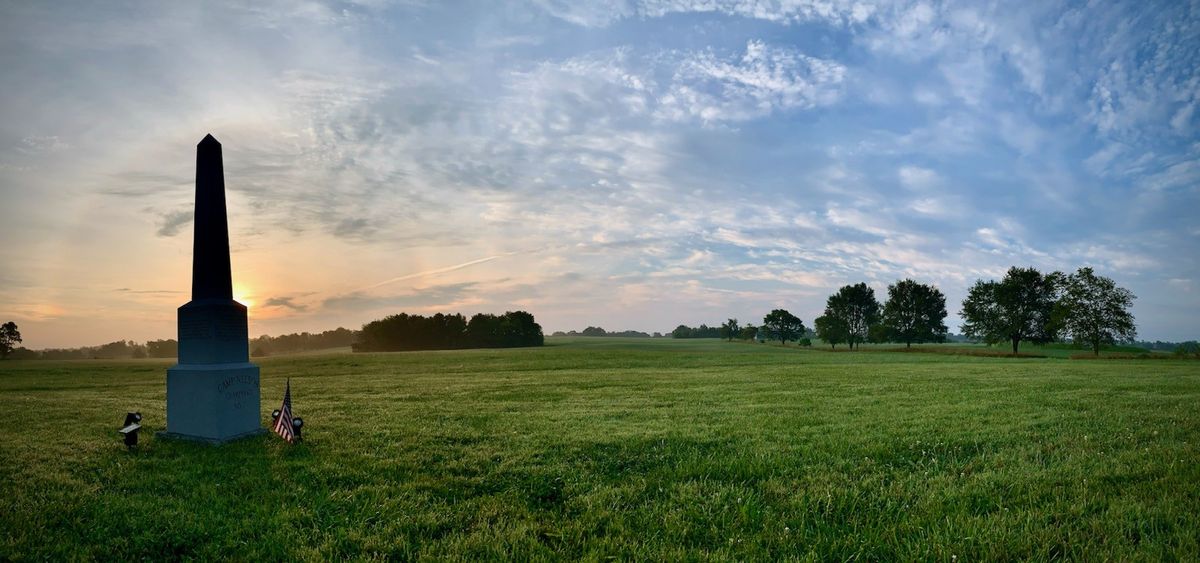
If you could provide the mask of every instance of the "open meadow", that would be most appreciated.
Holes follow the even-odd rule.
[[[980,560],[987,559],[1161,560],[1200,557],[1200,362],[1176,360],[1070,360],[1059,358],[997,358],[868,350],[851,353],[710,340],[550,338],[542,348],[365,354],[338,353],[255,359],[262,369],[262,413],[265,426],[290,377],[295,411],[307,421],[304,444],[290,447],[272,434],[219,447],[157,440],[152,432],[164,429],[165,361],[0,362],[0,559],[341,559],[345,558],[680,559]],[[128,409],[145,415],[141,449],[126,452],[116,431]]]

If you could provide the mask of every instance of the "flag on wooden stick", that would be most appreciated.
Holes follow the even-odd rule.
[[[279,415],[275,419],[273,430],[289,443],[293,443],[297,438],[293,420],[290,392],[290,379],[288,379],[285,394],[281,408],[279,410]]]

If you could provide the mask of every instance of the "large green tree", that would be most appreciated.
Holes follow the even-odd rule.
[[[831,349],[836,349],[837,344],[848,342],[848,329],[840,319],[826,315],[824,315],[814,320],[814,329],[818,338],[831,345]]]
[[[1096,275],[1091,267],[1083,267],[1065,279],[1055,315],[1056,322],[1076,342],[1089,344],[1097,357],[1102,344],[1112,344],[1120,340],[1131,340],[1137,336],[1133,316],[1128,310],[1135,298],[1131,291],[1117,286],[1112,279]]]
[[[915,342],[939,342],[944,341],[947,330],[944,320],[947,314],[944,294],[934,286],[919,283],[910,279],[905,279],[889,286],[887,300],[883,307],[882,322],[887,328],[888,337],[894,341],[904,342],[908,348]]]
[[[15,322],[9,321],[0,326],[0,359],[6,359],[8,355],[12,352],[16,344],[22,343],[22,338]]]
[[[842,286],[838,292],[828,298],[824,316],[833,318],[845,331],[846,340],[852,349],[858,344],[867,340],[871,326],[879,321],[879,314],[880,306],[874,295],[874,290],[865,283],[860,283],[853,285]]]
[[[797,340],[801,335],[805,333],[806,329],[803,323],[800,319],[784,309],[775,309],[764,317],[763,322],[762,329],[768,331],[772,338],[780,340],[781,344],[785,344],[789,340]]]
[[[963,333],[969,337],[983,339],[987,344],[1011,341],[1013,354],[1018,353],[1021,340],[1039,343],[1051,341],[1057,337],[1053,318],[1058,290],[1063,274],[1056,272],[1044,275],[1034,268],[1011,267],[1000,282],[978,280],[969,290],[967,298],[963,301],[961,315],[964,320],[962,327]]]

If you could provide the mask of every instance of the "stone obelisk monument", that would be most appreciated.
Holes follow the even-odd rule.
[[[191,301],[178,309],[178,363],[167,371],[167,428],[162,437],[196,440],[217,444],[266,431],[261,427],[259,367],[249,362],[247,308],[232,299],[231,265],[225,200],[221,144],[209,134],[197,146],[192,288]]]

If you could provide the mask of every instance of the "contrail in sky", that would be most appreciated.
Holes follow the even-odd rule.
[[[445,273],[461,269],[494,260],[506,255],[496,255],[478,259],[459,264],[441,268],[404,275],[379,282],[370,286],[361,288],[355,291],[364,291],[377,288],[389,284],[415,278]]]

